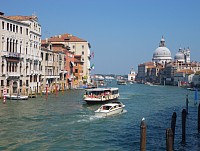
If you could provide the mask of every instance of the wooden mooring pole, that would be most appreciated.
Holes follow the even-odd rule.
[[[172,116],[171,122],[171,126],[172,134],[173,134],[172,138],[173,144],[172,142],[173,146],[172,146],[174,149],[174,141],[175,133],[176,121],[177,115],[175,111]]]
[[[199,103],[198,110],[198,132],[200,132],[200,105]]]
[[[169,129],[166,129],[166,151],[172,151],[173,149],[173,133],[171,128],[167,128]]]
[[[186,116],[187,112],[186,114],[186,109],[183,109],[182,112],[182,143],[185,144],[186,140]]]
[[[140,127],[140,151],[146,151],[146,124],[144,119],[142,119]]]

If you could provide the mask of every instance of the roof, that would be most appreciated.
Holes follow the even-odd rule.
[[[87,41],[72,35],[72,34],[65,33],[65,34],[54,36],[47,39],[48,42],[87,42]],[[44,40],[43,42],[45,42]]]
[[[110,90],[115,91],[113,90],[118,90],[118,88],[113,88],[115,87],[111,88],[98,88],[90,89],[86,89],[86,91],[105,91]]]
[[[185,69],[177,71],[177,73],[183,73],[190,74],[194,74],[194,71],[190,69]]]
[[[20,21],[33,20],[31,19],[36,20],[38,19],[37,16],[3,16],[6,18],[17,21]]]
[[[138,65],[141,66],[154,66],[155,68],[155,66],[154,62],[145,62],[145,63]]]

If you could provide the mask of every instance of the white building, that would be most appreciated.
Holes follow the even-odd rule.
[[[39,84],[40,72],[39,72],[41,57],[40,59],[41,35],[41,27],[38,22],[38,18],[35,16],[6,16],[2,13],[0,13],[0,63],[1,61],[0,70],[1,92],[0,96],[2,96],[3,89],[6,88],[8,94],[17,93],[25,93],[27,94],[30,89],[34,90],[38,89]]]
[[[189,48],[187,49],[182,50],[182,48],[179,48],[179,50],[176,54],[174,58],[175,63],[176,62],[189,63],[190,63],[190,49]]]
[[[162,37],[160,41],[159,47],[154,51],[153,55],[152,62],[163,64],[168,63],[172,61],[171,53],[169,49],[166,47],[165,43],[165,39]]]
[[[128,73],[128,81],[133,82],[135,82],[136,74],[134,70],[132,68],[129,75]]]

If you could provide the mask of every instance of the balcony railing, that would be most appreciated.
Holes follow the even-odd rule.
[[[20,72],[8,72],[7,75],[9,77],[20,77]]]
[[[16,58],[20,58],[21,56],[21,54],[16,52],[12,52],[2,51],[2,56]]]

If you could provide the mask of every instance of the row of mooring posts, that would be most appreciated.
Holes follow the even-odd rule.
[[[176,120],[177,116],[176,112],[174,112],[171,119],[171,128],[167,128],[166,131],[166,151],[173,151],[174,149],[174,138],[175,134]],[[146,151],[146,131],[147,127],[144,118],[143,118],[140,125],[140,151]],[[188,112],[188,94],[186,97],[186,109],[183,109],[182,112],[182,139],[181,143],[184,144],[186,143],[186,119]],[[198,110],[198,123],[197,121],[198,132],[200,132],[200,105],[199,103]]]

